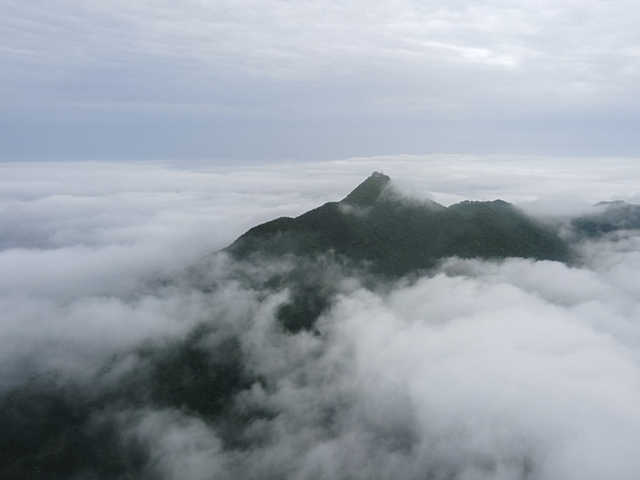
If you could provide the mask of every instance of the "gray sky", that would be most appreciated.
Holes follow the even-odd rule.
[[[279,159],[309,160],[409,153],[497,153],[627,156],[640,156],[640,142],[636,130],[640,113],[640,12],[636,2],[602,1],[373,1],[178,0],[46,1],[3,0],[0,19],[0,159],[170,159],[264,160]]]

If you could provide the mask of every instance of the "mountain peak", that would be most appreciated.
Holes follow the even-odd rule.
[[[238,259],[246,259],[257,256],[280,257],[291,254],[309,258],[329,252],[340,257],[365,264],[370,271],[392,277],[402,276],[419,270],[433,268],[440,259],[455,256],[463,258],[497,258],[516,257],[568,261],[570,254],[568,247],[556,233],[539,224],[505,201],[481,202],[464,202],[447,207],[434,208],[433,204],[403,201],[400,197],[383,194],[390,185],[390,178],[382,173],[375,172],[340,202],[330,202],[294,218],[283,217],[252,228],[226,250]],[[344,206],[357,208],[340,208]]]
[[[354,206],[365,207],[372,206],[377,200],[387,186],[391,178],[380,172],[374,171],[370,176],[343,199],[342,202]]]

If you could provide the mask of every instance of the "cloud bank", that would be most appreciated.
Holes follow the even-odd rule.
[[[99,399],[121,388],[145,392],[134,402],[95,403],[87,428],[115,425],[117,448],[141,460],[128,465],[140,478],[351,478],[566,479],[635,478],[639,469],[640,421],[640,309],[637,282],[640,237],[633,231],[580,243],[581,265],[522,259],[496,261],[448,259],[426,277],[367,286],[357,272],[338,266],[321,270],[339,292],[313,331],[287,332],[279,325],[275,314],[291,292],[256,286],[267,268],[287,270],[286,262],[253,266],[245,280],[246,267],[221,256],[209,257],[195,270],[186,269],[204,255],[226,245],[251,225],[282,215],[294,216],[326,201],[340,199],[375,168],[404,181],[405,190],[440,200],[498,198],[530,204],[542,218],[560,220],[596,200],[633,199],[640,171],[631,160],[612,160],[614,167],[602,170],[596,160],[448,157],[398,157],[309,164],[294,169],[285,164],[228,169],[166,165],[63,164],[1,165],[7,185],[1,200],[0,302],[2,306],[0,352],[3,369],[0,382],[4,391],[32,377],[56,371],[56,382],[87,387]],[[214,383],[237,376],[240,388],[231,385],[231,401],[203,395],[211,405],[200,405],[197,398],[185,397],[185,408],[144,397],[166,398],[156,375],[171,375],[172,362],[186,351],[190,363],[209,365],[201,374]],[[213,419],[197,412],[216,407],[227,413]],[[211,372],[225,372],[224,378],[206,377]]]

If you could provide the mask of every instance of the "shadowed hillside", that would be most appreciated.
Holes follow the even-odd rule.
[[[331,202],[295,218],[283,217],[253,228],[226,249],[238,259],[247,259],[258,256],[274,257],[292,254],[303,256],[322,254],[329,251],[352,260],[370,263],[373,272],[392,277],[402,276],[419,270],[433,268],[439,259],[452,256],[467,258],[477,257],[487,259],[513,257],[568,261],[570,257],[568,248],[559,237],[508,203],[499,200],[491,202],[463,202],[446,208],[434,202],[419,203],[402,197],[393,190],[389,177],[376,172],[340,202]]]
[[[575,219],[571,222],[571,226],[574,232],[579,236],[590,238],[595,238],[613,232],[621,230],[632,230],[640,228],[640,206],[627,203],[623,201],[616,201],[612,202],[601,202],[595,205],[595,212]]]

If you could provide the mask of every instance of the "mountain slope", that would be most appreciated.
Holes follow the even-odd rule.
[[[439,259],[452,256],[467,258],[479,257],[484,259],[514,257],[568,261],[570,257],[567,245],[555,234],[509,204],[499,200],[491,202],[463,202],[446,208],[434,202],[416,202],[402,197],[394,191],[389,177],[375,172],[340,202],[330,202],[295,218],[283,217],[253,228],[243,235],[226,250],[236,258],[245,259],[259,256],[276,257],[291,254],[306,256],[331,252],[352,260],[369,263],[373,272],[395,277],[434,267]]]
[[[627,203],[623,201],[616,201],[612,202],[600,202],[595,205],[595,212],[576,218],[571,222],[571,226],[575,234],[580,237],[595,238],[613,232],[621,230],[634,230],[640,228],[640,206]]]

